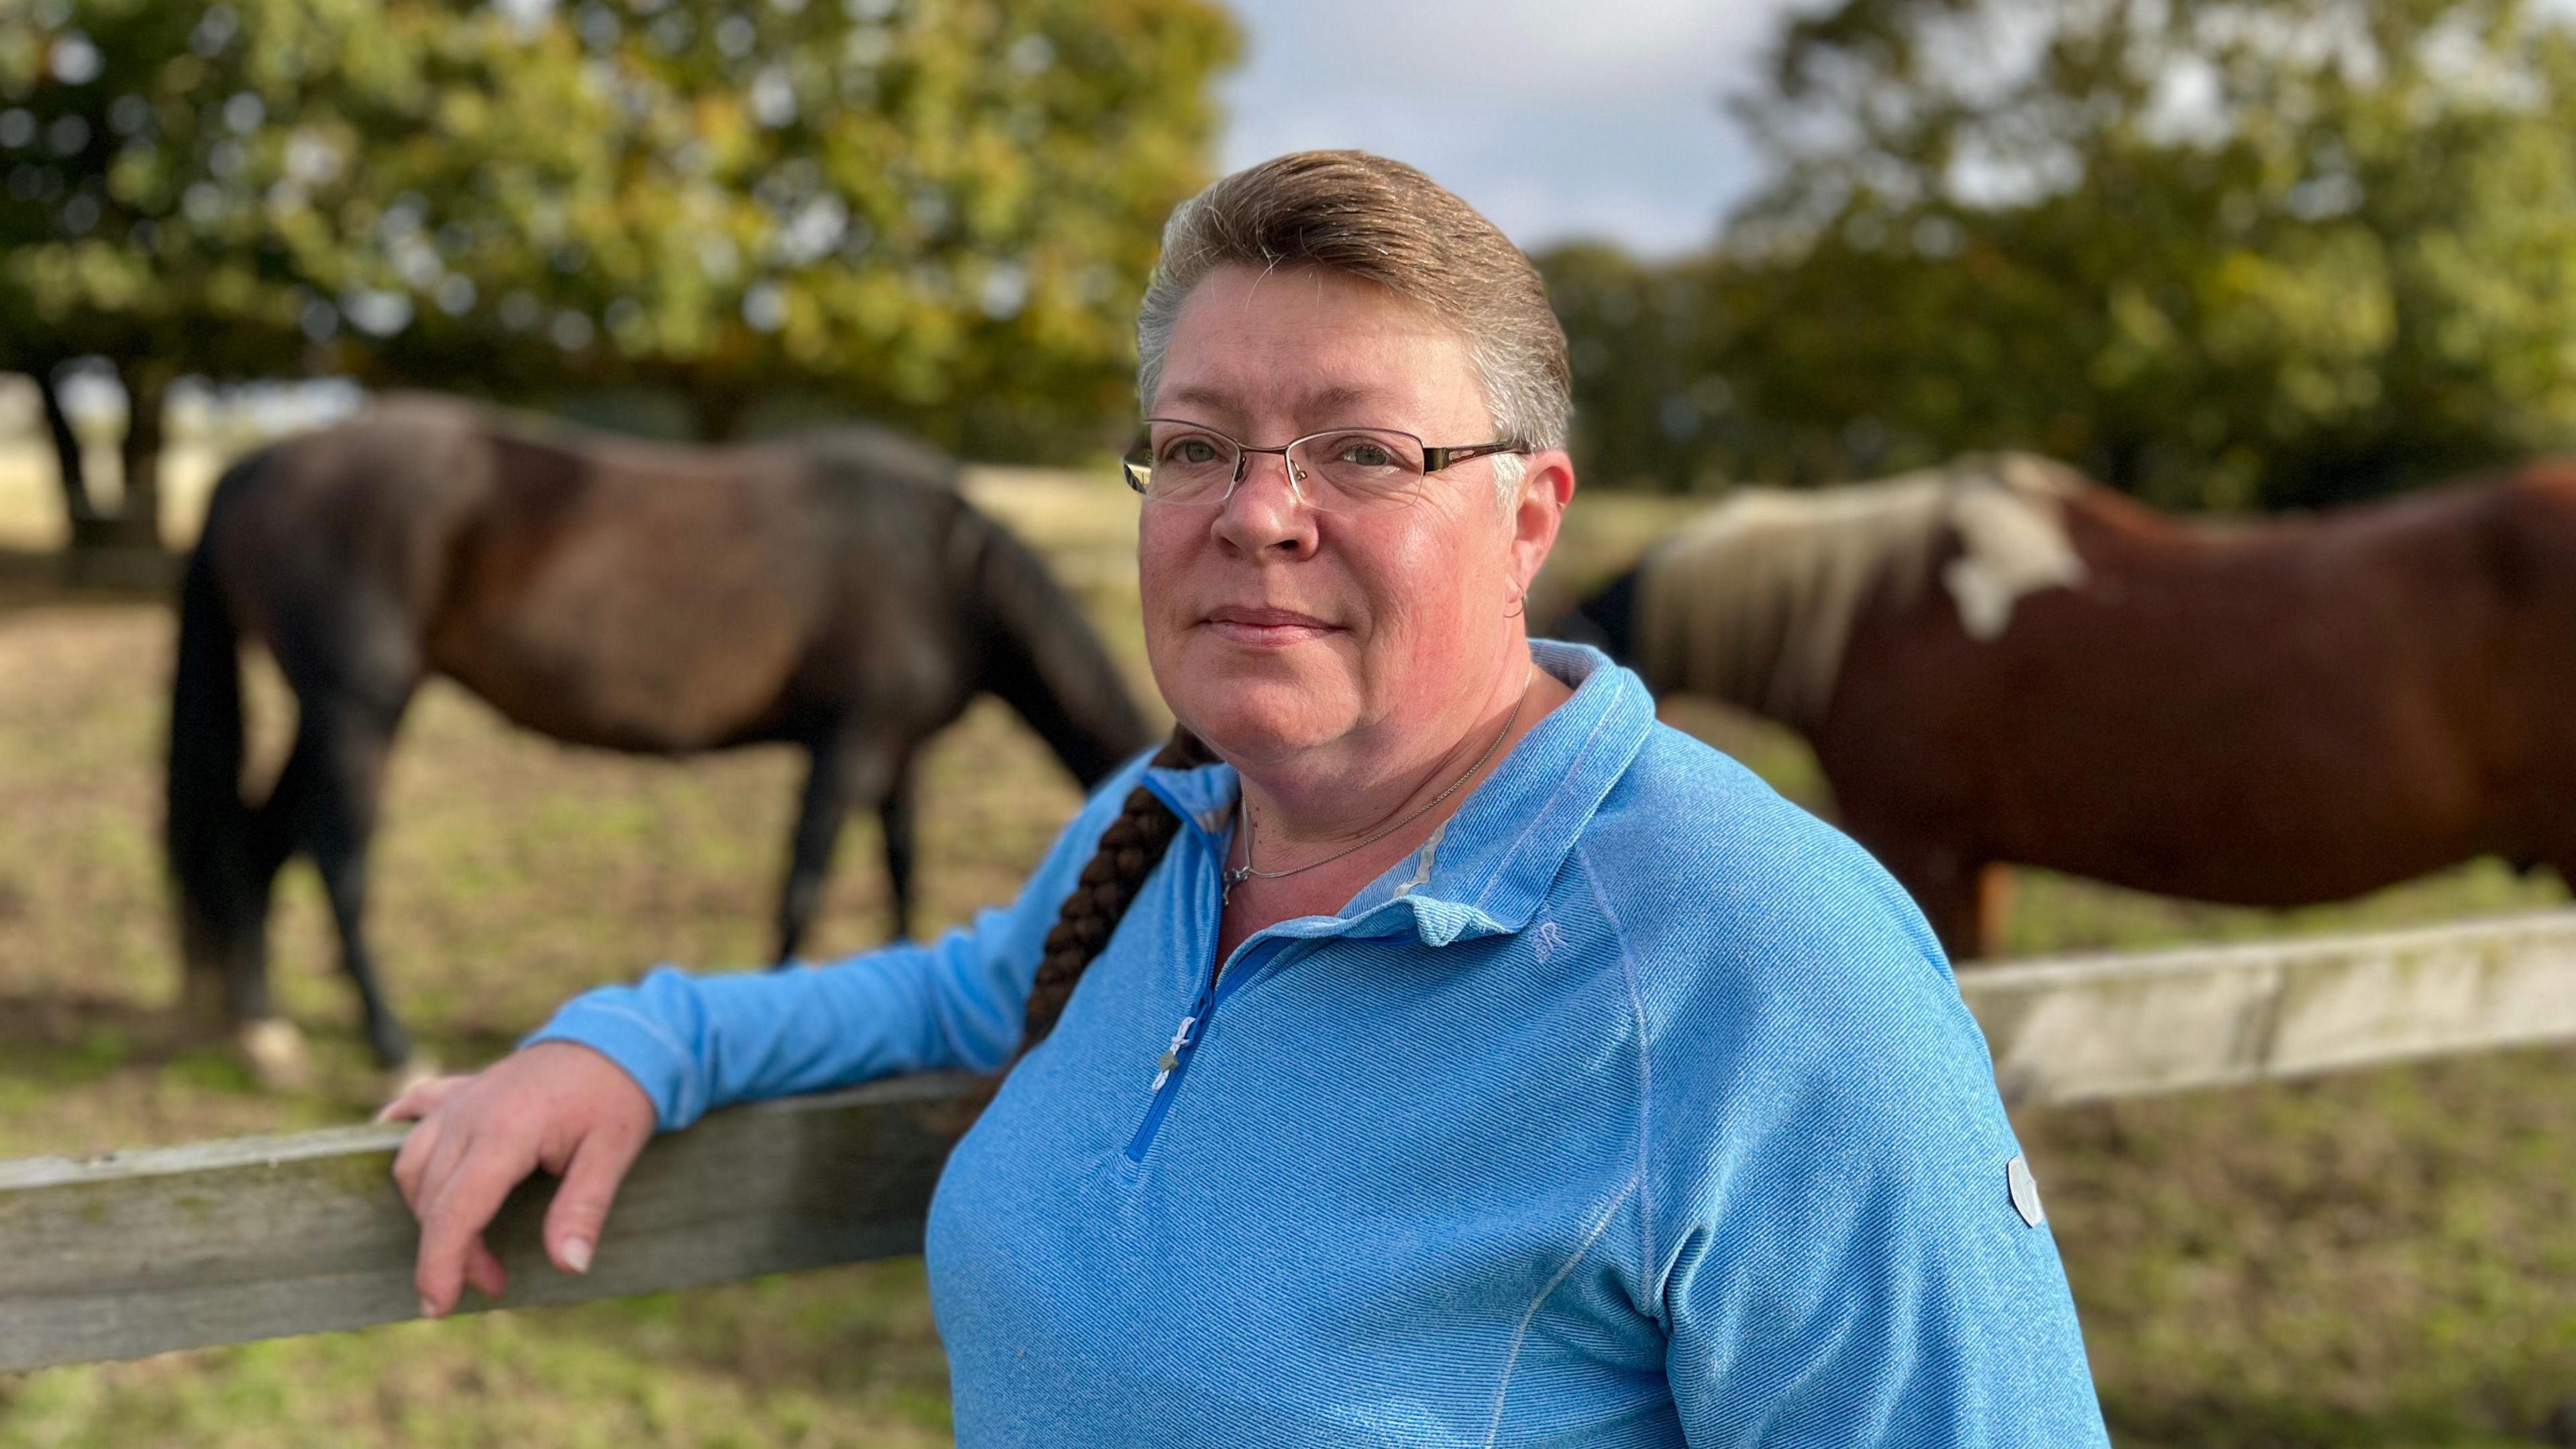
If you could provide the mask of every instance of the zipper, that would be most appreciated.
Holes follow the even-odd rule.
[[[1294,941],[1312,938],[1313,932],[1269,935],[1289,923],[1282,922],[1238,945],[1233,958],[1220,964],[1201,988],[1157,1062],[1147,1110],[1125,1153],[1130,1162],[1141,1164],[1153,1141],[1200,1042],[1204,1039],[1212,1014],[1229,994]],[[1198,832],[1200,849],[1223,849],[1226,838],[1201,826],[1149,772],[1145,783],[1187,824]],[[1354,921],[1338,923],[1342,935],[1367,922],[1392,902],[1386,902]],[[1446,831],[1445,823],[1432,839],[1435,844]]]
[[[1208,983],[1204,985],[1159,1060],[1145,1117],[1125,1152],[1130,1161],[1141,1164],[1182,1081],[1215,1009],[1246,979],[1288,944],[1289,938],[1256,939],[1239,948],[1234,960],[1221,964]]]

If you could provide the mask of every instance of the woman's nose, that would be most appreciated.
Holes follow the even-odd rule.
[[[1279,454],[1245,454],[1245,473],[1223,504],[1214,525],[1218,538],[1249,557],[1279,551],[1298,558],[1312,552],[1316,541],[1314,510],[1306,506],[1293,482],[1288,461]]]

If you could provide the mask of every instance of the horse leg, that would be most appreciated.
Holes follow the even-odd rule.
[[[790,842],[790,862],[778,907],[775,968],[789,967],[811,923],[845,815],[846,746],[838,734],[824,736],[809,746],[809,768]]]
[[[188,1028],[231,1038],[257,1083],[270,1091],[296,1091],[309,1084],[309,1066],[301,1032],[276,1010],[270,993],[268,927],[274,884],[287,852],[270,848],[266,817],[254,812],[241,854],[226,863],[219,898],[209,904],[220,917],[220,926],[190,918],[184,924],[190,966],[184,982],[182,1008]]]
[[[300,790],[292,772],[284,768],[271,790],[270,803],[250,814],[246,853],[233,884],[234,918],[243,923],[232,947],[225,974],[227,985],[226,1011],[236,1023],[275,1018],[268,990],[268,928],[277,878],[295,851],[292,823],[273,807],[275,801]]]
[[[378,704],[341,691],[307,697],[294,754],[287,768],[296,788],[290,798],[282,787],[277,804],[288,837],[311,856],[322,879],[342,947],[342,961],[362,1000],[367,1035],[381,1066],[408,1077],[426,1066],[414,1061],[414,1044],[386,999],[363,929],[369,851],[377,821],[384,766],[404,700]]]
[[[310,757],[299,752],[281,771],[264,802],[243,811],[240,825],[204,892],[203,910],[182,909],[183,943],[188,966],[181,1003],[185,1022],[213,1034],[229,1034],[257,1082],[271,1091],[299,1090],[309,1082],[309,1065],[301,1032],[276,1011],[270,991],[269,923],[276,879],[294,849],[290,804],[308,790]]]
[[[279,839],[264,811],[250,810],[231,854],[221,863],[220,882],[201,912],[182,908],[183,956],[187,967],[182,988],[182,1019],[190,1029],[213,1033],[269,1014],[267,933],[274,883],[291,849]]]
[[[2015,894],[2016,879],[2012,866],[2002,862],[1987,862],[1978,872],[1978,934],[1977,957],[1991,959],[2005,955],[2008,923]]]
[[[915,855],[915,774],[912,757],[908,752],[896,764],[878,806],[894,916],[894,939],[908,939],[911,934],[913,897],[912,880]]]
[[[222,923],[206,944],[216,967],[209,980],[192,970],[188,985],[192,1012],[205,1012],[224,1022],[255,1081],[270,1091],[297,1091],[309,1084],[309,1063],[301,1031],[277,1012],[270,992],[268,926],[276,878],[292,852],[291,829],[284,819],[292,801],[302,796],[309,770],[298,764],[299,752],[282,768],[265,801],[247,812],[238,851],[225,862],[219,901]],[[199,948],[191,922],[190,954]]]
[[[777,967],[790,965],[816,913],[845,816],[854,800],[883,797],[892,773],[889,750],[845,726],[817,736],[810,744],[811,765],[791,838],[790,863],[779,903]]]

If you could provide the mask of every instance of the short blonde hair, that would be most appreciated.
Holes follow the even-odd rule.
[[[1211,272],[1231,264],[1270,270],[1313,266],[1372,282],[1430,311],[1462,332],[1498,435],[1541,450],[1564,447],[1572,411],[1566,339],[1535,265],[1486,218],[1414,167],[1359,151],[1311,151],[1288,154],[1224,177],[1176,209],[1165,227],[1161,255],[1138,312],[1139,396],[1150,409],[1174,326],[1189,294]],[[1508,495],[1523,473],[1521,457],[1496,457],[1497,485]]]

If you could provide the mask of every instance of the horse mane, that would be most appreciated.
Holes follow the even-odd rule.
[[[1055,580],[1034,550],[1004,525],[978,509],[960,493],[945,550],[947,562],[984,624],[987,687],[1008,702],[1044,739],[1087,790],[1148,743],[1152,734],[1120,670],[1076,601]]]
[[[1881,595],[1901,605],[1921,598],[1946,539],[1959,537],[1964,555],[1943,572],[1972,634],[1998,633],[2019,593],[2082,575],[2058,523],[2061,502],[2086,484],[2078,473],[2032,454],[2001,453],[1964,456],[1948,465],[1881,481],[1810,492],[1769,489],[1741,490],[1654,549],[1639,567],[1633,639],[1636,660],[1650,687],[1711,695],[1807,731],[1819,723],[1830,703],[1853,625],[1865,605]]]

